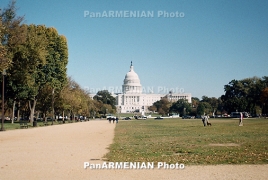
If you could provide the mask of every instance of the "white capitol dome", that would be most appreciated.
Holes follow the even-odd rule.
[[[129,71],[126,75],[124,81],[124,83],[122,87],[123,91],[123,93],[127,94],[134,93],[142,93],[142,87],[140,83],[140,80],[137,74],[134,70],[134,68],[132,64],[132,61],[131,63],[130,69]]]

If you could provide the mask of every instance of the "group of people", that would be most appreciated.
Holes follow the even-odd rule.
[[[115,120],[117,124],[118,122],[118,117],[114,118],[116,117],[109,117],[108,119],[109,123],[113,122],[114,124]]]

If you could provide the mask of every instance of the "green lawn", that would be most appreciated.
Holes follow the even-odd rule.
[[[268,164],[268,119],[244,119],[244,126],[238,127],[238,119],[209,119],[213,126],[203,127],[201,119],[197,120],[168,119],[160,120],[149,119],[145,120],[119,121],[115,129],[115,135],[113,144],[109,148],[110,152],[104,156],[108,161],[117,162],[150,162],[183,163],[188,165],[193,164]]]

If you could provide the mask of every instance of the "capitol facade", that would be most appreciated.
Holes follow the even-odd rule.
[[[163,98],[167,98],[169,101],[174,102],[178,101],[180,99],[184,99],[191,103],[191,93],[177,93],[169,92],[166,94],[155,94],[151,93],[147,94],[144,94],[142,90],[143,89],[138,75],[134,70],[134,67],[131,61],[130,69],[125,76],[122,87],[122,93],[113,94],[113,95],[116,99],[116,105],[117,109],[120,113],[137,112],[149,112],[148,108],[153,105],[153,103],[162,99]]]

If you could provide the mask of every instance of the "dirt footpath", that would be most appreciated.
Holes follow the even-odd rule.
[[[185,166],[184,170],[178,169],[169,170],[165,169],[137,169],[133,170],[127,169],[84,169],[84,162],[89,162],[92,164],[103,164],[101,160],[104,154],[108,152],[107,148],[112,142],[114,135],[114,129],[117,124],[110,124],[106,121],[99,121],[95,121],[58,125],[28,129],[13,130],[0,132],[0,180],[15,179],[106,179],[112,180],[131,179],[204,179],[208,180],[221,179],[267,179],[268,175],[268,165],[229,165],[207,166]]]

